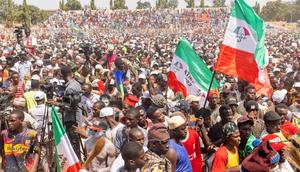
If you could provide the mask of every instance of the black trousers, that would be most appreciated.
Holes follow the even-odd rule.
[[[74,125],[77,126],[77,123],[72,121],[66,121],[64,124],[66,131],[66,132],[68,136],[72,146],[79,160],[81,161],[80,144],[81,146],[80,138],[78,134],[74,132],[74,128],[73,127]]]

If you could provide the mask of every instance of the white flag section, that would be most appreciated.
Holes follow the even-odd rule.
[[[74,151],[67,135],[60,120],[56,111],[54,107],[52,107],[51,110],[51,116],[52,120],[55,143],[56,157],[57,171],[60,172],[78,172],[80,169],[80,162]]]

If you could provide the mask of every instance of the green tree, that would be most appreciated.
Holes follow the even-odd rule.
[[[114,9],[113,0],[110,0],[110,9]]]
[[[286,7],[280,0],[276,0],[278,1],[271,1],[267,2],[265,6],[262,9],[260,14],[263,19],[269,21],[283,21],[285,19]]]
[[[128,9],[128,6],[127,8],[125,0],[114,0],[113,10],[114,9]]]
[[[185,0],[185,1],[187,4],[187,8],[194,8],[195,6],[195,0]]]
[[[260,5],[256,0],[256,2],[253,8],[257,15],[260,15]]]
[[[169,0],[168,4],[169,8],[170,8],[174,9],[178,7],[178,0]]]
[[[138,0],[136,9],[150,9],[151,7],[151,3],[148,1],[143,2],[139,1]]]
[[[158,0],[156,6],[156,8],[162,9],[170,7],[169,6],[168,0]]]
[[[64,10],[66,9],[64,0],[60,0],[59,3],[59,9]]]
[[[95,0],[91,0],[90,2],[90,6],[91,10],[96,10]]]
[[[67,0],[67,4],[66,2],[65,6],[67,10],[81,10],[82,8],[81,3],[77,0]]]
[[[214,7],[225,7],[225,0],[213,0]]]
[[[14,19],[14,15],[12,10],[13,8],[13,4],[12,0],[7,0],[7,10],[6,23],[6,27],[10,27],[9,28],[13,26]]]
[[[28,8],[27,1],[25,0],[23,0],[23,19],[24,25],[26,28],[30,28],[31,24],[31,18],[29,14],[29,10]]]
[[[206,1],[202,0],[200,2],[200,7],[203,8],[205,7],[205,2]]]

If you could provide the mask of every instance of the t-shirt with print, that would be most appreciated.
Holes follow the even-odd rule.
[[[7,172],[23,172],[28,171],[32,168],[33,164],[33,160],[34,152],[37,148],[36,146],[37,138],[37,132],[33,130],[25,128],[24,128],[22,132],[17,134],[13,134],[9,131],[4,129],[1,133],[1,146],[3,149],[4,156],[3,159],[4,171]]]

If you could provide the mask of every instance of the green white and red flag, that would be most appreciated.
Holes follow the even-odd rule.
[[[235,0],[234,4],[231,10],[227,28],[225,32],[224,39],[222,44],[220,48],[218,59],[214,67],[215,71],[247,81],[255,87],[257,91],[257,93],[266,95],[271,96],[272,92],[272,88],[269,79],[266,67],[268,64],[268,53],[265,44],[265,23],[255,12],[244,0]]]
[[[189,41],[184,38],[181,38],[178,43],[177,47],[175,51],[175,55],[172,61],[169,74],[168,75],[168,86],[176,92],[181,92],[185,97],[189,95],[201,96],[201,97],[205,98],[207,94],[212,77],[212,72],[208,68],[203,59],[199,57],[189,42]],[[218,82],[214,77],[212,85],[211,90],[214,90],[220,86]]]
[[[73,148],[66,133],[61,121],[60,120],[58,116],[58,114],[54,107],[52,107],[51,110],[51,114],[53,130],[55,143],[55,151],[56,160],[57,172],[79,172],[81,165],[79,160],[73,149]]]

